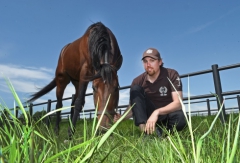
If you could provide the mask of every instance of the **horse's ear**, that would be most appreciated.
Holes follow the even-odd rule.
[[[123,60],[123,58],[121,54],[119,55],[121,56],[119,56],[114,64],[114,68],[115,67],[117,71],[119,70],[122,64]]]

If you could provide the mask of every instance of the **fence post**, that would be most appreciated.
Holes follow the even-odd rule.
[[[92,118],[92,112],[90,112],[90,121]]]
[[[73,101],[74,101],[75,94],[72,94],[72,100],[71,104],[73,104],[74,105]]]
[[[15,116],[17,119],[18,117],[19,107],[17,106],[16,105]]]
[[[47,112],[48,114],[51,110],[51,101],[49,98],[47,105]],[[50,120],[50,116],[47,116],[46,118],[46,122],[45,122],[47,126],[48,127],[49,127],[51,119]]]
[[[14,113],[16,118],[18,119],[19,107],[20,106],[16,106],[15,113]],[[14,128],[15,127],[15,123],[13,123]],[[9,117],[8,116],[8,118],[9,118]],[[20,120],[21,122],[21,119]],[[22,120],[22,122],[23,122],[23,121]]]
[[[208,98],[207,100],[207,104],[208,112],[208,116],[212,115],[211,114],[210,102]]]
[[[223,102],[222,90],[220,76],[218,69],[218,65],[217,64],[213,64],[215,65],[212,65],[213,77],[214,81],[215,91],[217,95],[216,101],[217,99],[218,110],[219,110]],[[225,108],[224,103],[222,109],[220,116],[220,119],[222,123],[225,123],[226,117]]]
[[[240,112],[240,96],[238,94],[237,97],[239,112]]]

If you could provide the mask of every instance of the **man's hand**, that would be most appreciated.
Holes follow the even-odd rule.
[[[116,122],[121,118],[121,114],[117,113],[114,115],[113,123],[114,122],[115,123]]]
[[[153,133],[155,130],[155,125],[158,119],[158,115],[159,117],[158,112],[156,109],[151,115],[147,121],[145,129],[145,132],[148,134],[153,134]]]

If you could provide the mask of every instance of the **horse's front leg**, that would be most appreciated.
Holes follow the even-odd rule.
[[[74,113],[72,119],[72,127],[74,128],[69,127],[68,131],[69,137],[69,139],[71,139],[73,134],[74,134],[76,125],[76,123],[80,114],[80,113],[82,110],[84,106],[85,102],[85,93],[87,88],[88,82],[80,82],[79,85],[79,89],[77,95],[77,97],[74,103]]]
[[[59,125],[61,121],[61,111],[57,111],[56,114],[56,122],[54,130],[56,135],[59,135],[59,131],[60,129]],[[56,109],[62,108],[63,104],[62,106],[62,101],[61,100],[57,100]]]

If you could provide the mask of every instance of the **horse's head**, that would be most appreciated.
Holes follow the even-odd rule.
[[[113,118],[114,114],[116,114],[115,110],[118,106],[119,94],[119,86],[117,72],[120,68],[122,63],[122,56],[116,39],[114,35],[111,30],[106,27],[100,22],[89,27],[88,32],[89,30],[88,45],[89,53],[91,57],[91,61],[93,69],[93,75],[90,80],[92,80],[93,88],[93,94],[95,107],[99,108],[98,109],[98,119],[103,115],[100,125],[104,128],[109,128],[109,125]],[[105,106],[106,108],[105,113],[103,113]]]
[[[113,121],[113,118],[116,113],[115,110],[118,106],[119,96],[119,85],[117,73],[118,69],[121,67],[122,61],[122,56],[120,55],[119,59],[112,65],[108,64],[104,65],[103,63],[102,68],[100,72],[99,71],[100,77],[94,80],[93,80],[92,84],[93,90],[93,95],[95,107],[97,107],[98,113],[97,111],[98,119],[99,121],[102,114],[103,116],[100,125],[102,130],[104,128],[109,128]],[[105,113],[104,111],[105,108]]]
[[[108,84],[101,78],[99,78],[93,81],[93,95],[95,107],[97,107],[98,113],[97,111],[98,119],[98,121],[103,113],[103,115],[102,120],[100,124],[103,128],[109,128],[111,123],[112,123],[113,117],[116,114],[115,109],[116,109],[118,105],[119,95],[119,89],[118,78],[116,74],[116,72],[114,76],[113,74],[112,82]],[[109,102],[108,100],[109,98]],[[105,112],[104,111],[105,108]]]

